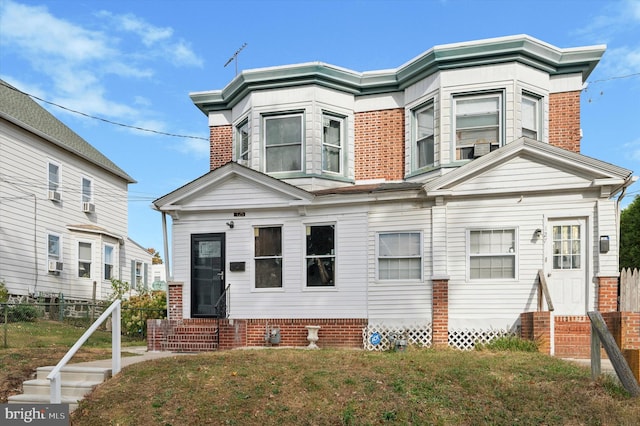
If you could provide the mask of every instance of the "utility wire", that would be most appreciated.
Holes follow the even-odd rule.
[[[30,94],[8,85],[4,83],[0,83],[1,84],[6,87],[29,97],[73,113],[89,118],[105,122],[110,124],[141,131],[153,133],[166,136],[202,140],[207,141],[210,139],[196,136],[171,133],[150,129],[140,127],[121,123],[95,116],[79,111],[75,110]]]

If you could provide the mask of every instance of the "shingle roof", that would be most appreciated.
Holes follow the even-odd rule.
[[[0,117],[5,119],[37,135],[66,150],[79,156],[104,169],[124,179],[129,183],[135,183],[135,180],[104,155],[50,113],[27,95],[0,79]]]

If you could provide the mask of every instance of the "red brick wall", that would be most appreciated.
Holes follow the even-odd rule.
[[[213,170],[231,161],[232,161],[233,147],[233,128],[229,125],[224,126],[214,126],[210,127],[210,170]]]
[[[167,319],[174,320],[181,320],[183,317],[183,282],[168,282],[168,296],[169,318]]]
[[[590,358],[591,332],[591,324],[588,316],[555,316],[555,356],[561,357],[580,358]]]
[[[432,327],[432,345],[435,347],[448,347],[448,280],[433,280],[433,289],[432,304],[433,308]]]
[[[602,314],[603,318],[605,321],[616,342],[621,349],[640,349],[640,313],[636,312],[607,312]]]
[[[551,349],[550,342],[550,322],[551,320],[549,311],[542,311],[538,312],[528,312],[520,314],[521,326],[521,338],[536,341],[538,345],[538,351],[542,353],[549,354]]]
[[[399,180],[404,178],[404,108],[386,110],[355,113],[355,176],[356,180],[373,179]]]
[[[309,344],[307,338],[308,332],[305,326],[310,325],[317,325],[321,327],[318,333],[319,338],[317,345],[321,348],[363,348],[363,330],[367,324],[367,319],[247,319],[245,320],[233,320],[233,325],[229,324],[229,320],[221,321],[220,332],[220,349],[227,349],[246,346],[252,347],[269,346],[286,346],[303,347]],[[279,328],[281,339],[279,345],[271,345],[265,341],[267,325],[271,328]]]
[[[598,293],[597,308],[599,312],[610,312],[617,311],[618,307],[618,277],[598,277]]]
[[[578,153],[580,152],[580,91],[571,91],[573,92],[552,93],[549,98],[549,144]]]

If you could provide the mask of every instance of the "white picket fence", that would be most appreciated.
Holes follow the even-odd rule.
[[[640,271],[637,269],[626,268],[621,271],[620,278],[620,311],[636,312],[640,312]]]

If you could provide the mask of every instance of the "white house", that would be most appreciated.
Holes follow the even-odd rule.
[[[221,90],[191,93],[194,104],[207,115],[211,138],[211,171],[153,202],[157,210],[172,216],[173,283],[169,283],[170,321],[202,324],[218,317],[223,347],[270,344],[265,332],[277,326],[284,344],[304,344],[304,325],[320,325],[320,345],[376,347],[373,336],[398,331],[415,343],[464,347],[521,328],[521,314],[539,310],[539,270],[547,280],[556,318],[583,317],[589,309],[616,310],[607,295],[618,288],[618,210],[625,188],[634,181],[631,171],[580,154],[580,91],[605,49],[604,45],[561,49],[525,35],[436,46],[396,69],[360,73],[320,62],[244,71]]]
[[[19,296],[62,296],[66,299],[91,299],[95,293],[96,299],[105,299],[112,293],[111,278],[135,282],[142,287],[148,282],[147,272],[152,256],[127,237],[128,229],[127,193],[129,185],[135,180],[28,96],[0,80],[0,281],[4,282],[10,293]]]

